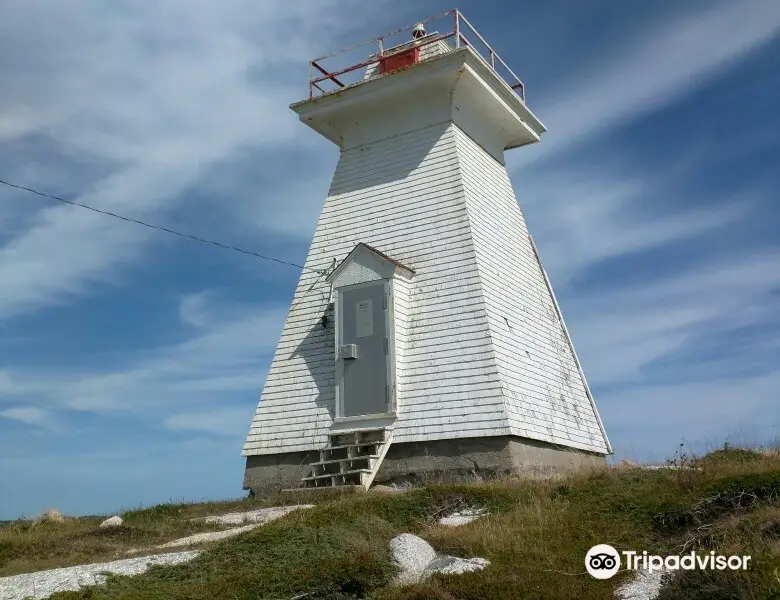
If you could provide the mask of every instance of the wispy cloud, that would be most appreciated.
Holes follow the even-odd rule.
[[[633,40],[615,51],[610,62],[598,65],[594,71],[574,72],[562,78],[554,98],[540,99],[542,119],[550,130],[543,143],[511,159],[515,165],[533,161],[567,149],[587,136],[597,134],[669,104],[684,95],[692,93],[700,86],[770,40],[780,32],[780,4],[771,0],[752,0],[741,3],[723,2],[710,4],[706,9],[693,8],[685,14],[647,28]]]
[[[53,421],[51,415],[46,411],[35,406],[12,406],[12,407],[0,410],[0,418],[4,418],[21,422],[25,424],[48,429],[53,427]]]
[[[537,112],[550,130],[539,145],[507,155],[520,202],[563,304],[565,314],[602,414],[619,451],[627,451],[628,439],[657,460],[683,437],[699,441],[733,433],[733,427],[760,423],[753,435],[766,438],[780,423],[766,411],[779,399],[774,387],[780,372],[765,350],[751,341],[737,347],[735,339],[780,320],[776,299],[780,286],[780,240],[756,237],[743,241],[733,231],[755,222],[772,200],[775,186],[740,180],[734,171],[729,190],[708,185],[711,169],[728,168],[765,145],[767,137],[780,141],[776,131],[721,148],[682,141],[685,135],[656,124],[657,141],[626,139],[610,143],[606,134],[694,93],[709,82],[738,68],[740,62],[780,33],[780,6],[758,1],[749,7],[722,3],[653,23],[612,53],[613,58],[581,72],[569,71],[561,76],[557,95],[534,100]],[[656,164],[646,165],[623,154],[640,146],[657,150]],[[676,146],[664,150],[666,135]]]
[[[778,378],[776,338],[779,240],[750,235],[777,188],[769,177],[753,179],[734,164],[776,145],[778,130],[745,113],[735,125],[732,97],[724,93],[724,112],[711,116],[724,129],[689,144],[685,131],[652,120],[653,137],[627,135],[628,128],[735,72],[779,32],[780,4],[759,0],[744,4],[721,2],[682,8],[632,27],[634,38],[603,40],[604,61],[586,56],[591,48],[568,48],[564,68],[548,74],[547,97],[531,95],[531,105],[550,129],[540,144],[507,154],[518,197],[548,268],[611,438],[623,450],[632,440],[641,452],[667,454],[681,437],[713,440],[756,423],[755,436],[770,436]],[[215,5],[174,0],[163,5],[33,0],[0,8],[0,58],[5,85],[0,101],[0,156],[5,167],[2,177],[96,206],[253,248],[273,243],[272,255],[305,251],[337,157],[337,149],[302,126],[286,105],[305,94],[305,60],[342,44],[339,36],[358,27],[378,32],[376,4],[328,1],[315,11],[303,0],[258,3],[240,0]],[[30,475],[43,463],[70,466],[83,489],[100,490],[101,502],[116,504],[164,500],[175,494],[225,496],[240,487],[239,449],[283,325],[295,275],[279,275],[252,262],[239,278],[196,262],[185,278],[176,259],[160,251],[166,239],[144,229],[7,190],[0,190],[0,427],[1,477],[21,478],[30,490],[16,494],[13,506],[26,506],[45,488],[58,487],[62,506],[87,507],[84,493],[66,496],[72,481],[53,486]],[[138,340],[110,359],[96,351],[89,367],[23,353],[31,333],[62,327],[62,304],[76,305],[69,318],[89,319],[118,296],[100,300],[95,293],[119,285],[128,300],[147,298],[162,340]],[[59,427],[43,446],[18,452],[29,434],[55,424]],[[739,142],[720,146],[703,142],[739,126]],[[719,171],[729,171],[731,185],[722,188],[709,182]],[[66,460],[57,454],[64,439],[72,451]],[[129,283],[128,272],[147,274],[156,273]],[[171,482],[171,489],[159,490],[158,479]],[[485,34],[491,25],[475,22]]]
[[[252,148],[276,147],[292,141],[301,131],[286,105],[305,92],[305,61],[331,39],[333,28],[360,22],[372,13],[359,2],[319,4],[316,12],[304,1],[253,3],[241,0],[215,5],[177,1],[161,6],[137,2],[129,10],[104,3],[74,0],[55,4],[33,1],[4,8],[8,18],[0,19],[1,54],[17,58],[3,70],[5,92],[0,103],[0,152],[19,139],[36,138],[42,152],[54,146],[59,153],[104,166],[105,174],[89,180],[78,170],[62,183],[65,190],[79,189],[78,201],[134,216],[161,221],[183,206],[185,192],[197,184],[212,166]],[[0,319],[59,303],[88,291],[94,284],[116,280],[122,266],[140,259],[153,239],[149,232],[74,208],[58,206],[36,210],[34,201],[26,197],[26,208],[35,216],[31,229],[11,236],[0,250]],[[7,178],[34,186],[40,185],[48,165],[2,174]]]
[[[556,285],[564,284],[575,275],[581,275],[589,268],[610,259],[652,250],[721,230],[748,216],[755,204],[749,196],[741,198],[709,196],[707,205],[690,207],[681,193],[674,190],[674,181],[667,176],[644,172],[620,173],[609,167],[591,163],[584,167],[555,167],[554,162],[551,168],[539,172],[520,170],[516,175],[519,185],[518,198],[527,215],[531,232],[539,242],[546,265],[554,275]],[[656,199],[661,193],[666,195],[663,206],[659,207]]]
[[[652,283],[621,288],[612,286],[605,292],[582,293],[570,304],[568,313],[583,356],[588,357],[589,371],[592,378],[602,384],[621,382],[651,384],[653,378],[643,371],[656,360],[672,355],[686,344],[699,342],[703,338],[766,323],[778,322],[780,315],[774,296],[780,285],[780,273],[767,268],[780,263],[780,251],[759,258],[755,256],[737,256],[729,263],[697,264],[695,268],[674,276],[656,280]],[[715,368],[710,375],[719,377],[725,375],[723,369]]]
[[[197,320],[199,328],[185,340],[177,344],[149,349],[127,358],[121,367],[104,370],[94,369],[88,372],[18,368],[11,368],[0,372],[0,394],[35,403],[39,410],[51,408],[100,414],[126,413],[151,421],[196,409],[196,413],[207,406],[213,415],[215,398],[240,391],[239,401],[244,407],[258,398],[264,375],[263,365],[267,365],[274,351],[287,310],[286,306],[249,306],[232,303],[209,304],[205,299],[208,295],[188,296],[182,299],[181,306],[187,307],[197,298],[203,313],[222,316]],[[231,407],[220,400],[219,411],[230,412]],[[192,321],[191,308],[183,311],[189,325]],[[174,419],[166,424],[182,426],[184,421]]]
[[[235,438],[238,432],[243,432],[249,425],[255,409],[247,402],[243,406],[231,407],[221,407],[217,409],[192,412],[184,412],[173,414],[164,420],[165,427],[174,430],[198,432],[221,435]]]

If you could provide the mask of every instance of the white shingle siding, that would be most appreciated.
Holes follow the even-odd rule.
[[[311,271],[328,267],[334,257],[340,261],[360,242],[365,242],[418,271],[402,299],[402,282],[394,281],[397,357],[396,380],[399,417],[396,426],[396,442],[420,440],[443,435],[444,426],[460,420],[467,426],[460,433],[465,436],[505,430],[508,425],[501,401],[497,368],[491,361],[453,362],[453,357],[490,353],[490,344],[484,310],[479,310],[480,294],[474,254],[471,246],[466,205],[457,170],[458,160],[453,126],[443,123],[342,153],[314,238],[294,300],[295,308],[288,318],[245,447],[245,453],[283,452],[317,447],[325,442],[333,401],[333,333],[316,326],[306,347],[307,361],[326,368],[315,373],[300,373],[304,384],[291,387],[283,383],[293,372],[310,368],[294,351],[321,317],[326,286],[314,287],[308,299],[300,299],[318,276]],[[286,416],[288,410],[309,416],[308,429],[297,423],[290,432]],[[478,415],[472,409],[477,398],[486,399]],[[432,419],[429,412],[433,407],[442,416]],[[320,390],[314,376],[320,377]]]
[[[361,262],[350,262],[339,275],[339,286],[345,286],[358,284],[373,281],[377,281],[382,279],[382,275],[375,269],[368,265],[361,264]]]
[[[398,411],[398,398],[403,397],[406,389],[404,385],[407,375],[406,369],[408,352],[406,347],[409,334],[409,322],[408,318],[410,301],[410,282],[402,278],[398,278],[393,281],[393,297],[394,329],[396,362],[395,367],[395,390],[394,407]]]
[[[271,368],[244,449],[244,454],[263,454],[315,449],[325,445],[335,398],[334,328],[323,329],[319,323],[330,299],[330,286],[315,272],[345,258],[360,241],[415,269],[412,280],[393,279],[395,330],[397,419],[393,430],[396,443],[448,438],[513,434],[604,453],[606,446],[531,247],[505,168],[449,121],[342,152]]]
[[[607,446],[581,377],[529,238],[524,218],[519,208],[505,167],[484,151],[471,139],[456,127],[455,133],[460,159],[460,170],[471,221],[471,227],[496,361],[504,390],[509,421],[513,432],[554,443],[592,451],[607,452]]]

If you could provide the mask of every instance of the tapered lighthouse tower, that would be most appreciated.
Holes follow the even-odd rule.
[[[417,24],[396,46],[383,36],[376,51],[353,47],[363,53],[352,67],[330,68],[325,62],[341,58],[337,55],[311,61],[310,97],[291,106],[303,122],[339,147],[340,158],[242,454],[247,458],[244,487],[260,495],[280,488],[363,485],[406,478],[501,474],[603,462],[611,448],[546,275],[512,189],[504,162],[504,151],[539,142],[546,128],[527,106],[523,84],[457,10],[445,15],[445,33],[433,32],[432,22]]]

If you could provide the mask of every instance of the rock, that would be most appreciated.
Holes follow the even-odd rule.
[[[65,518],[62,513],[55,509],[48,509],[35,521],[40,522],[47,522],[60,523],[64,522]]]
[[[432,560],[424,570],[422,577],[423,579],[434,573],[451,574],[460,574],[469,572],[482,570],[491,564],[488,560],[483,558],[475,558],[467,559],[449,556],[441,556]]]
[[[405,533],[397,536],[390,541],[390,549],[395,563],[401,570],[395,582],[401,584],[411,584],[419,582],[428,564],[436,558],[436,552],[429,543],[415,535]]]
[[[620,600],[652,600],[657,597],[662,586],[663,577],[666,572],[665,568],[651,573],[643,570],[635,571],[633,577],[618,587],[615,591],[615,597]]]
[[[190,546],[227,539],[253,529],[291,513],[295,510],[313,508],[315,505],[292,505],[294,506],[272,507],[242,512],[230,513],[214,516],[196,518],[191,520],[228,526],[232,528],[222,531],[200,533],[170,541],[152,548],[137,548],[129,550],[126,554],[132,554],[143,551]]]
[[[130,576],[146,572],[153,565],[172,565],[181,564],[192,560],[199,555],[199,551],[192,551],[126,559],[121,560],[45,570],[4,577],[0,577],[0,600],[40,599],[49,598],[52,594],[71,591],[75,592],[87,586],[100,585],[106,582],[107,574]],[[77,596],[86,597],[93,596],[92,591]],[[74,593],[67,596],[74,597]]]
[[[369,491],[377,493],[390,494],[399,492],[404,491],[402,488],[394,487],[383,485],[376,485],[371,487]]]
[[[124,522],[122,518],[118,516],[113,516],[100,523],[99,528],[109,528],[123,526]]]
[[[439,518],[439,524],[452,527],[464,525],[474,521],[488,513],[483,509],[466,509],[460,512],[453,513],[446,517]]]
[[[478,516],[467,516],[456,514],[454,514],[447,517],[443,517],[439,520],[439,524],[446,526],[452,527],[461,526],[469,523],[479,518]]]
[[[304,505],[296,505],[258,509],[253,511],[239,512],[201,518],[192,520],[201,520],[207,523],[236,526],[252,523],[264,524],[287,515],[295,510],[313,508],[315,505],[308,504]]]
[[[395,537],[389,542],[394,561],[401,571],[396,580],[396,584],[405,585],[420,583],[434,573],[451,574],[458,574],[481,570],[490,564],[488,560],[481,558],[467,559],[444,555],[438,556],[433,548],[424,540],[411,534],[406,533]]]
[[[191,546],[203,543],[217,541],[233,537],[245,532],[261,526],[263,523],[254,523],[243,526],[231,528],[224,531],[208,532],[200,533],[171,541],[161,545],[155,546],[154,549],[165,549],[186,546]]]
[[[695,467],[683,465],[667,464],[665,465],[642,465],[638,467],[646,470],[679,470],[698,471],[702,471],[702,467]]]
[[[415,488],[414,484],[409,481],[402,481],[400,482],[393,482],[388,486],[395,490],[400,491],[410,490]]]

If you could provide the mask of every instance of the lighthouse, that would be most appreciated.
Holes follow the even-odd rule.
[[[376,47],[356,46],[358,58],[348,66],[338,53],[310,61],[309,97],[290,106],[303,123],[339,147],[340,156],[242,452],[246,459],[244,487],[259,496],[287,488],[373,485],[380,482],[533,473],[604,463],[612,449],[534,241],[528,231],[505,166],[504,152],[539,142],[547,129],[528,107],[524,84],[458,10],[371,41]]]

